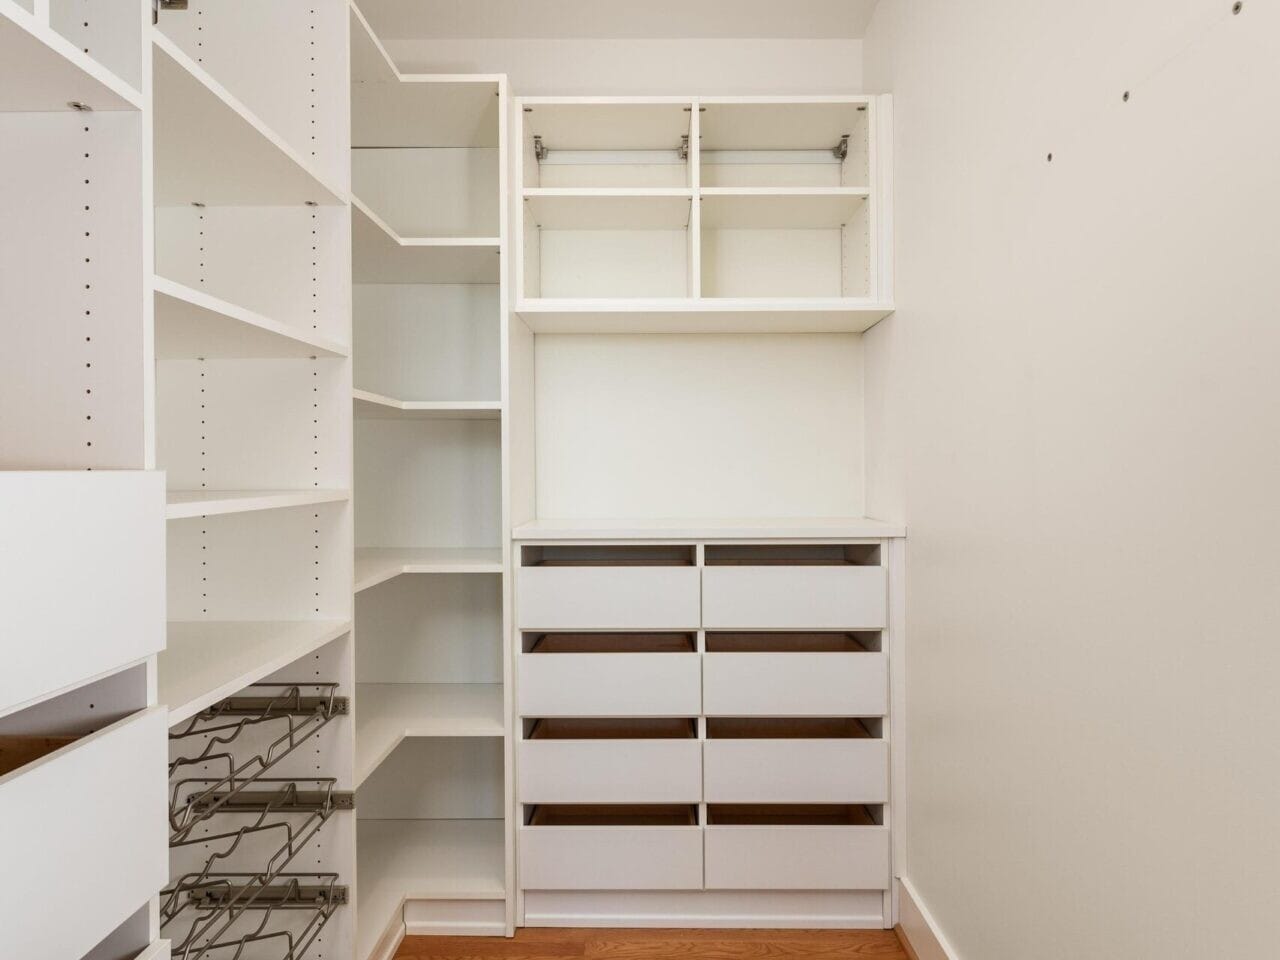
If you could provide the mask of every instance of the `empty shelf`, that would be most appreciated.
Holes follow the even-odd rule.
[[[357,283],[498,283],[500,270],[500,240],[496,237],[433,237],[403,238],[359,200],[352,197],[353,281]]]
[[[891,304],[848,298],[740,298],[554,299],[547,298],[518,301],[516,311],[534,333],[771,333],[863,332],[894,311]]]
[[[192,203],[231,205],[344,204],[345,192],[327,182],[323,175],[164,35],[152,30],[154,59],[155,167],[155,202],[160,205]]]
[[[663,519],[539,519],[517,526],[512,532],[516,540],[648,539],[695,540],[704,539],[744,539],[755,540],[775,538],[802,539],[832,538],[865,539],[905,537],[905,526],[862,517],[818,518],[745,518]]]
[[[504,735],[503,712],[503,691],[501,683],[359,683],[357,687],[356,733],[356,784],[363,782],[404,739],[414,737],[500,737]]]
[[[362,419],[490,419],[501,419],[501,401],[404,401],[368,391],[354,389],[353,394],[355,416]]]
[[[29,112],[70,111],[72,102],[84,104],[94,110],[137,110],[142,108],[143,99],[140,93],[50,27],[10,0],[0,0],[0,112]]]
[[[153,280],[155,296],[156,353],[157,359],[277,358],[343,357],[349,354],[347,346],[317,335],[295,330],[286,325],[179,283],[156,276]]]
[[[604,188],[584,189],[528,188],[523,192],[529,218],[540,228],[581,230],[594,229],[682,229],[689,224],[692,191],[688,189],[659,189],[635,190]]]
[[[505,896],[505,862],[503,820],[384,820],[359,819],[357,830],[357,869],[359,884],[357,927],[360,939],[358,956],[367,957],[392,922],[400,922],[402,905],[408,900],[502,900]]]
[[[868,190],[859,188],[703,188],[701,203],[703,229],[837,229],[849,222],[870,194]]]
[[[502,552],[500,548],[426,548],[392,549],[364,548],[355,551],[355,591],[359,592],[403,574],[462,573],[484,573],[499,574],[503,572]]]
[[[349,631],[350,621],[316,620],[312,621],[172,621],[168,624],[167,647],[158,656],[159,702],[168,706],[170,725],[186,720],[220,700],[269,675]]]
[[[346,490],[318,490],[170,490],[167,495],[166,518],[172,520],[224,514],[241,513],[346,501],[351,497]]]

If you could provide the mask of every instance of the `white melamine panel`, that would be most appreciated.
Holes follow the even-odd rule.
[[[164,561],[165,549],[163,476],[157,472],[100,471],[44,473],[0,472],[0,544],[0,609],[4,609],[5,633],[23,646],[21,655],[10,657],[0,676],[0,715],[26,702],[154,654],[165,645]]]
[[[166,713],[159,706],[119,721],[0,778],[0,841],[6,869],[0,885],[0,955],[7,957],[81,957],[156,894],[168,877],[166,785]],[[32,892],[58,891],[58,897],[73,897],[77,909],[60,911],[33,908]],[[75,863],[109,865],[110,883],[104,883],[97,870],[68,870]]]
[[[525,803],[634,803],[695,803],[702,798],[702,763],[700,742],[694,739],[602,740],[522,740],[518,746],[518,799]]]
[[[401,237],[493,237],[499,234],[498,148],[385,149],[353,149],[352,191]]]
[[[168,486],[175,490],[298,490],[341,489],[348,486],[350,402],[343,394],[349,372],[341,359],[241,360],[170,360],[157,363],[157,464],[167,472]]]
[[[498,141],[499,113],[498,83],[496,77],[471,77],[464,75],[401,75],[389,64],[361,23],[353,22],[352,144],[356,148],[387,148],[430,147],[434,148],[495,147]]]
[[[809,517],[858,516],[862,510],[862,363],[859,339],[853,335],[776,336],[545,336],[536,339],[537,515],[550,518]]]
[[[136,89],[143,88],[143,30],[150,17],[149,3],[142,0],[48,0],[50,26],[94,60]]]
[[[356,785],[362,784],[403,742],[416,738],[502,738],[504,734],[502,685],[498,683],[358,683],[356,692],[360,703],[356,724]]]
[[[355,485],[358,547],[472,547],[497,546],[501,541],[500,422],[485,420],[359,420],[355,432]]]
[[[462,574],[404,575],[357,594],[354,608],[359,639],[356,655],[357,676],[362,683],[499,683],[502,679],[502,583],[498,575]]]
[[[727,98],[705,98],[699,102],[703,109],[700,118],[703,151],[817,150],[833,148],[844,135],[850,135],[851,143],[860,132],[865,137],[869,99],[865,97],[828,97],[811,99],[780,97],[743,102]]]
[[[877,739],[709,739],[704,742],[704,790],[707,803],[815,804],[820,803],[882,803],[888,800],[888,742]]]
[[[865,291],[847,291],[842,281],[842,234],[840,229],[706,229],[702,233],[701,272],[703,297],[824,297],[865,296]]]
[[[838,229],[853,218],[858,208],[867,202],[868,191],[860,188],[836,188],[825,190],[813,188],[767,189],[736,188],[732,189],[704,188],[701,201],[703,229]]]
[[[710,825],[704,829],[706,889],[735,890],[769,889],[822,890],[826,889],[881,890],[889,886],[889,828],[880,826],[829,826],[807,825],[773,826],[741,825],[722,826]]]
[[[149,904],[136,911],[79,960],[166,960],[170,960],[169,941],[151,942]]]
[[[887,713],[888,682],[886,654],[878,652],[839,653],[835,652],[749,652],[745,653],[717,652],[704,655],[703,710],[707,716],[832,716],[877,717]]]
[[[622,517],[594,518],[563,518],[545,517],[520,523],[513,528],[513,539],[528,541],[645,540],[729,540],[758,541],[772,538],[795,539],[872,539],[905,537],[905,526],[857,516],[792,518],[778,517],[719,516],[682,519]]]
[[[837,298],[791,298],[726,298],[614,300],[602,298],[591,299],[523,300],[517,304],[517,313],[531,330],[537,333],[682,334],[861,333],[894,311],[891,303]]]
[[[143,197],[143,117],[136,112],[73,112],[38,114],[0,113],[0,238],[0,282],[5,312],[5,348],[0,353],[0,466],[7,469],[134,468],[145,464],[145,362],[150,304],[145,292]]]
[[[703,876],[702,834],[698,827],[618,826],[551,827],[528,826],[519,828],[520,887],[528,889],[565,890],[624,890],[701,889]]]
[[[532,243],[539,247],[536,255],[529,255],[530,240],[526,240],[526,267],[525,294],[551,298],[685,297],[690,295],[686,230],[680,229],[563,229],[547,229],[534,232]],[[540,264],[540,272],[536,287],[531,287],[527,272]]]
[[[779,567],[715,566],[702,570],[703,624],[709,628],[744,629],[880,629],[886,624],[887,576],[884,568],[876,566]]]
[[[196,207],[185,204],[156,208],[156,272],[164,278],[270,320],[301,337],[321,337],[341,343],[349,343],[350,292],[346,276],[351,257],[349,213],[345,207],[272,206]]]
[[[701,679],[699,656],[693,653],[535,653],[519,655],[518,714],[527,717],[634,717],[695,716],[701,712]]]
[[[690,190],[653,190],[645,191],[609,189],[582,190],[578,189],[530,188],[524,192],[525,215],[540,229],[572,230],[667,229],[688,227],[690,219]]]
[[[358,388],[408,401],[446,400],[461,401],[497,400],[500,396],[499,365],[500,316],[499,291],[497,284],[358,284],[353,288],[354,380]]]
[[[500,246],[498,237],[458,238],[402,238],[374,212],[353,196],[352,201],[352,275],[355,283],[392,283],[497,284],[500,272]]]
[[[500,819],[504,816],[505,798],[503,770],[503,743],[500,737],[487,738],[423,738],[406,740],[359,784],[357,800],[361,820],[480,820]]]
[[[694,567],[585,567],[521,567],[517,573],[517,622],[522,629],[676,629],[696,627],[700,609],[698,569]]]

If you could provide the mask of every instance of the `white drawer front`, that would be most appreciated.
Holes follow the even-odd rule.
[[[0,601],[6,636],[23,639],[23,656],[7,658],[0,675],[0,712],[151,655],[165,646],[165,494],[163,473],[132,471],[0,472],[0,545]]]
[[[700,612],[700,583],[697,567],[529,567],[518,570],[517,592],[518,622],[521,629],[595,629],[648,630],[690,629],[698,627]]]
[[[521,888],[555,890],[689,890],[702,888],[703,876],[702,831],[697,826],[675,827],[639,826],[585,826],[581,827],[521,827],[519,831],[519,875]]]
[[[885,568],[876,566],[709,566],[702,570],[702,622],[705,627],[716,629],[881,629],[886,623],[887,582]]]
[[[0,884],[0,958],[73,958],[82,956],[158,892],[168,879],[167,816],[167,712],[159,706],[134,715],[0,778],[0,849],[3,853],[4,879]],[[57,891],[57,900],[69,909],[32,910],[31,891]]]
[[[887,826],[711,826],[705,828],[705,884],[707,889],[734,890],[774,889],[808,889],[872,890],[887,889],[889,882],[889,836]]]
[[[704,790],[707,803],[882,803],[888,801],[888,746],[885,741],[872,739],[710,739],[704,744]]]
[[[518,688],[520,715],[528,717],[645,717],[696,716],[701,712],[701,675],[699,657],[697,653],[535,653],[520,655]]]
[[[519,799],[526,803],[569,804],[604,803],[691,803],[700,801],[702,790],[701,742],[696,740],[527,740],[519,742]]]
[[[753,653],[709,653],[705,656],[703,696],[706,714],[710,716],[841,716],[874,717],[887,714],[887,657],[882,653],[827,653],[823,652]]]

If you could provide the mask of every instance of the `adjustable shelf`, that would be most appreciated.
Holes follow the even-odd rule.
[[[703,187],[700,192],[701,197],[702,225],[704,229],[826,229],[839,228],[852,219],[871,194],[868,189],[853,187],[827,188],[798,187],[794,188],[723,188]]]
[[[360,592],[404,574],[446,574],[467,573],[500,574],[504,571],[501,548],[444,548],[390,549],[364,548],[355,550],[355,591]]]
[[[356,726],[356,784],[360,784],[407,738],[432,737],[502,737],[504,733],[502,684],[497,683],[358,683],[357,697],[360,704]]]
[[[401,237],[356,197],[352,197],[353,280],[357,283],[420,283],[497,284],[500,272],[500,240],[496,237]]]
[[[152,280],[155,297],[156,359],[252,358],[256,359],[342,357],[349,355],[349,348],[328,338],[294,330],[289,326],[172,280],[157,276]]]
[[[715,300],[683,298],[636,298],[623,300],[595,299],[536,299],[516,302],[516,311],[533,333],[861,333],[895,311],[892,304],[831,298],[719,298]]]
[[[497,420],[501,418],[501,401],[404,401],[363,390],[354,390],[353,395],[355,416],[362,419],[472,419]]]
[[[47,22],[12,0],[0,0],[0,112],[41,112],[73,110],[72,102],[100,111],[142,110],[145,101],[139,91],[67,39]]]
[[[166,519],[173,520],[228,514],[237,514],[347,501],[351,498],[348,490],[169,490],[167,494]]]
[[[155,141],[155,195],[157,204],[260,205],[310,203],[336,206],[346,202],[346,191],[329,181],[312,162],[304,158],[164,34],[153,30]]]
[[[683,229],[689,225],[692,190],[681,188],[629,189],[625,188],[526,188],[523,193],[525,206],[529,216],[537,227],[543,229],[591,230],[601,229]]]
[[[264,678],[347,633],[351,628],[350,620],[315,620],[311,621],[169,621],[167,635],[167,647],[158,657],[159,701],[168,705],[170,725],[180,724],[221,700]]]

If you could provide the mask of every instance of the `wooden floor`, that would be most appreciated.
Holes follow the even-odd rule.
[[[578,960],[582,958],[607,958],[611,960],[664,960],[671,957],[686,960],[787,960],[791,958],[810,960],[909,960],[893,931],[805,930],[634,929],[568,928],[521,928],[513,939],[433,936],[407,937],[396,954],[396,960],[478,960],[482,958],[502,958],[506,960]]]

